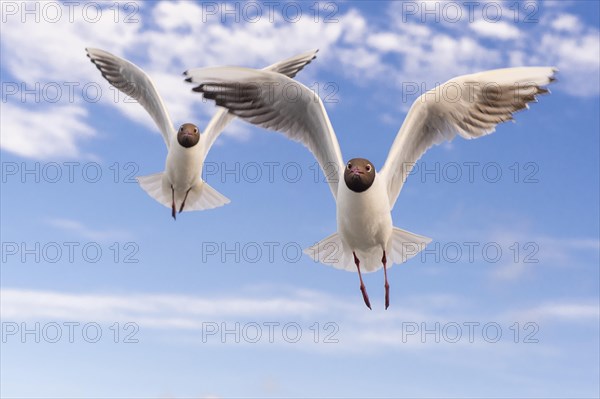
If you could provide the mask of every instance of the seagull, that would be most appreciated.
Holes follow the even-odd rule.
[[[550,92],[543,87],[554,81],[555,67],[520,67],[493,70],[456,77],[426,92],[414,101],[392,145],[384,165],[378,173],[372,162],[363,158],[351,159],[344,163],[336,136],[322,102],[319,97],[304,85],[277,73],[237,67],[219,67],[187,70],[186,81],[198,84],[193,89],[241,119],[264,128],[277,131],[305,145],[314,155],[328,179],[329,186],[336,202],[337,232],[304,251],[316,261],[345,270],[358,272],[361,293],[366,306],[372,308],[360,271],[370,272],[384,268],[385,308],[389,308],[389,286],[386,266],[405,262],[424,248],[432,239],[393,227],[391,212],[405,181],[417,160],[433,145],[454,138],[457,134],[466,139],[475,139],[494,132],[497,124],[513,119],[513,113],[528,107],[528,103],[536,100],[536,96]]]
[[[136,100],[149,113],[161,132],[168,150],[164,172],[137,177],[138,183],[150,196],[160,203],[171,208],[172,217],[176,220],[176,210],[186,211],[210,209],[227,204],[231,201],[201,179],[202,167],[208,152],[222,131],[234,117],[224,109],[219,109],[210,121],[203,135],[194,123],[185,123],[174,129],[169,114],[152,80],[142,69],[130,62],[101,49],[86,48],[87,55],[99,70],[104,78],[117,89]],[[281,73],[292,78],[316,57],[316,49],[290,58],[269,66],[265,70]]]

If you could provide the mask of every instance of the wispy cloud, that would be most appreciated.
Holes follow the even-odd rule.
[[[598,318],[598,306],[591,301],[558,301],[551,303],[543,303],[530,308],[510,309],[494,315],[480,315],[471,313],[467,305],[471,300],[450,295],[404,297],[401,304],[386,310],[367,311],[357,298],[341,298],[311,290],[289,289],[284,296],[280,294],[265,296],[247,291],[232,295],[207,295],[149,294],[75,293],[7,288],[1,290],[1,310],[4,321],[26,321],[63,320],[86,322],[111,323],[116,321],[137,323],[141,328],[168,332],[171,336],[202,331],[208,322],[218,325],[222,323],[259,323],[263,321],[281,321],[303,323],[306,328],[315,321],[330,322],[343,329],[338,336],[339,344],[351,351],[365,351],[395,349],[400,350],[427,349],[427,344],[415,334],[410,334],[411,340],[405,339],[410,331],[421,328],[424,322],[430,328],[435,325],[454,326],[466,322],[480,322],[481,326],[491,320],[507,328],[516,321],[556,323],[575,321],[583,323],[595,323]],[[310,343],[313,337],[309,337],[302,343]],[[461,342],[471,344],[478,342]]]
[[[87,226],[81,222],[76,220],[59,218],[55,218],[53,219],[48,219],[47,223],[52,226],[60,229],[66,232],[72,233],[82,238],[105,242],[117,240],[121,240],[132,239],[132,234],[122,230],[117,230],[113,229],[105,230],[94,229]]]
[[[474,230],[456,232],[443,229],[429,234],[435,239],[429,250],[437,248],[438,256],[445,250],[439,248],[459,247],[461,251],[461,256],[457,256],[458,262],[480,263],[489,265],[490,277],[497,282],[510,282],[541,273],[547,273],[549,269],[566,269],[591,271],[597,268],[600,240],[596,237],[562,237],[545,234],[535,229],[519,217],[505,216],[512,221],[512,228],[500,227],[491,223]],[[485,245],[491,248],[490,253],[486,255],[482,249]],[[466,243],[470,243],[477,249],[470,252]],[[447,258],[454,259],[448,253]],[[425,255],[423,259],[429,259]]]
[[[537,321],[540,322],[547,320],[559,321],[592,322],[598,322],[600,317],[600,306],[597,301],[581,302],[555,302],[545,303],[535,307],[518,312],[511,316],[517,320]]]
[[[572,267],[581,263],[583,259],[589,259],[589,256],[596,257],[600,248],[600,240],[593,238],[559,238],[536,234],[529,234],[517,231],[496,232],[491,235],[493,242],[497,242],[502,248],[515,248],[515,243],[519,247],[517,256],[516,248],[511,259],[500,264],[492,273],[495,279],[508,281],[517,279],[524,276],[527,272],[539,269],[540,264],[543,268],[550,267]]]
[[[487,37],[494,38],[502,40],[506,40],[517,39],[520,35],[519,29],[512,25],[506,22],[501,21],[495,22],[491,22],[481,19],[473,22],[469,26],[473,31],[482,36]]]
[[[2,117],[0,121],[0,129],[2,133],[2,148],[24,157],[40,159],[53,159],[57,157],[78,158],[86,158],[92,156],[82,153],[81,146],[82,142],[89,142],[97,134],[93,127],[88,125],[86,119],[89,111],[78,105],[62,105],[42,106],[34,108],[26,108],[10,103],[4,103],[2,107]]]
[[[553,20],[551,24],[552,28],[558,31],[575,32],[579,32],[582,28],[582,23],[578,17],[572,14],[564,13],[559,15]]]
[[[399,93],[407,81],[425,83],[428,89],[456,75],[487,69],[515,65],[550,64],[560,67],[562,84],[555,89],[576,96],[598,96],[598,72],[600,65],[598,28],[584,24],[578,17],[560,9],[538,10],[535,16],[540,20],[524,29],[512,20],[513,13],[507,3],[498,3],[503,11],[504,19],[492,22],[482,17],[480,8],[470,23],[468,10],[463,9],[463,18],[454,23],[441,11],[441,23],[423,23],[416,14],[407,19],[401,3],[393,2],[388,5],[389,20],[374,19],[351,5],[345,12],[336,12],[335,23],[316,23],[311,13],[290,24],[278,9],[271,16],[249,21],[242,19],[236,24],[222,23],[220,16],[208,17],[199,3],[159,1],[147,7],[140,3],[140,11],[136,15],[137,23],[114,23],[113,13],[106,12],[96,24],[77,17],[73,22],[63,17],[58,23],[28,20],[25,25],[16,17],[7,18],[2,34],[3,68],[16,82],[31,85],[37,83],[92,82],[102,89],[103,94],[97,103],[86,102],[80,94],[71,102],[64,96],[53,106],[30,108],[10,97],[3,107],[10,110],[9,119],[2,124],[2,148],[28,158],[77,157],[83,152],[81,148],[94,132],[87,109],[104,105],[145,126],[150,131],[157,131],[152,122],[138,104],[114,100],[114,93],[85,56],[84,47],[91,46],[104,48],[118,55],[134,59],[155,81],[175,122],[192,121],[204,125],[214,112],[213,104],[203,104],[199,95],[193,94],[181,79],[180,72],[189,68],[224,64],[263,67],[280,59],[311,48],[320,48],[319,59],[299,76],[300,80],[314,77],[319,70],[333,71],[360,84],[375,83],[386,93]],[[49,139],[21,140],[19,128],[23,120],[47,120],[49,116],[59,119],[48,125]],[[225,132],[245,140],[249,132],[236,126]],[[399,111],[405,111],[410,104],[398,104]]]

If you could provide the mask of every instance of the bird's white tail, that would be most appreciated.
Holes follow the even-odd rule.
[[[316,262],[325,264],[340,269],[351,271],[356,269],[353,262],[353,257],[351,251],[347,250],[344,246],[339,233],[335,233],[320,241],[314,245],[304,250],[303,252],[312,258]]]
[[[419,253],[432,241],[432,239],[424,236],[419,235],[394,227],[393,226],[392,236],[386,249],[386,256],[388,260],[388,263],[402,264]]]
[[[354,263],[354,258],[351,250],[345,247],[338,233],[335,233],[304,250],[304,253],[311,257],[315,262],[319,262],[340,269],[353,272],[358,271]],[[389,269],[393,264],[400,264],[415,256],[431,242],[430,238],[422,236],[394,227],[392,233],[392,235],[386,247],[387,268]],[[378,247],[370,251],[357,251],[356,254],[360,262],[361,272],[372,272],[382,268],[382,251]]]
[[[223,206],[231,201],[202,180],[192,188],[188,194],[183,212],[188,211],[210,209]],[[144,191],[158,202],[169,208],[172,206],[172,193],[171,188],[164,178],[164,172],[144,176],[137,176],[138,182]],[[175,198],[177,211],[183,200],[183,193],[178,193]]]

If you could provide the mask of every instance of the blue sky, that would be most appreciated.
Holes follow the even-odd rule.
[[[2,2],[1,106],[2,218],[1,309],[2,322],[1,393],[2,397],[473,397],[595,397],[599,396],[599,66],[599,4],[585,1],[533,2],[483,2],[469,11],[467,2],[351,2],[319,4],[290,2],[244,6],[235,3],[149,2],[123,5],[83,3],[70,9],[64,3],[27,3],[27,15],[21,2]],[[208,154],[204,179],[233,202],[216,210],[186,213],[173,222],[170,211],[148,197],[132,178],[162,171],[166,152],[161,136],[144,110],[110,88],[86,57],[84,47],[99,47],[135,62],[154,79],[176,125],[190,121],[204,128],[216,108],[191,91],[180,74],[188,68],[221,65],[263,66],[316,47],[319,57],[296,77],[321,94],[345,158],[368,157],[379,169],[411,103],[421,92],[458,75],[507,66],[554,65],[561,70],[550,94],[487,137],[469,142],[458,139],[428,150],[408,179],[392,213],[395,226],[434,238],[427,252],[389,270],[391,307],[383,311],[383,272],[364,275],[374,311],[364,308],[356,275],[318,264],[298,252],[336,231],[335,204],[312,155],[299,144],[235,120]]]

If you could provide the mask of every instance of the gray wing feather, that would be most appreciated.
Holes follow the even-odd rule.
[[[173,126],[167,110],[154,84],[148,75],[141,69],[132,63],[106,51],[94,48],[86,48],[87,54],[91,61],[100,71],[102,75],[109,83],[122,92],[136,100],[145,109],[155,122],[162,134],[167,147],[169,147],[171,135],[174,133]]]
[[[380,173],[387,180],[388,194],[391,208],[394,204],[404,183],[415,163],[427,149],[446,140],[452,140],[457,134],[466,139],[474,139],[494,132],[497,124],[513,119],[513,113],[528,107],[528,103],[536,100],[536,96],[548,93],[544,86],[554,81],[555,67],[520,67],[494,70],[457,77],[421,95],[413,104],[394,141],[385,164]]]
[[[215,101],[217,105],[226,108],[229,113],[261,127],[280,132],[293,140],[301,142],[313,153],[327,177],[332,194],[336,197],[339,178],[339,174],[343,169],[343,162],[338,142],[320,98],[304,85],[279,73],[238,67],[219,67],[215,68],[192,69],[186,72],[187,81],[200,84],[192,90],[202,93],[204,97]]]
[[[292,78],[314,59],[318,50],[312,50],[275,63],[263,69],[269,71],[277,72]],[[204,131],[203,135],[205,143],[204,147],[204,158],[206,155],[218,137],[229,123],[235,118],[235,115],[229,113],[226,108],[220,108],[211,119],[209,123]],[[188,74],[185,71],[184,75]]]

